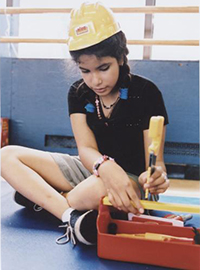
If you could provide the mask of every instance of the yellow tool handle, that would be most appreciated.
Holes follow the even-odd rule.
[[[153,153],[157,156],[160,146],[160,142],[161,144],[163,130],[164,118],[163,116],[154,116],[150,118],[149,130],[148,137],[152,139],[152,141],[148,149],[149,153]]]
[[[149,183],[149,179],[151,175],[152,166],[155,165],[155,164],[156,157],[159,151],[160,146],[162,139],[163,127],[164,121],[164,117],[162,116],[154,116],[150,118],[149,129],[148,137],[152,139],[152,141],[148,149],[149,155],[150,153],[149,160],[149,161],[151,164],[149,164],[147,177],[147,183]],[[148,199],[149,191],[150,190],[146,189],[145,193],[145,197],[146,201]],[[151,159],[153,158],[155,159],[154,161]],[[152,162],[154,163],[153,165]]]
[[[198,205],[189,205],[181,204],[167,203],[151,201],[144,200],[140,200],[140,202],[144,209],[155,210],[173,211],[176,212],[193,213],[200,214],[200,206]],[[107,196],[103,198],[103,204],[106,205],[110,206],[112,205],[109,200]],[[132,201],[132,203],[135,208],[135,205]]]
[[[150,167],[148,167],[147,176],[147,183],[149,183],[150,175],[151,177],[151,172],[152,168]],[[145,194],[145,199],[148,199],[149,191],[150,190],[146,189]]]

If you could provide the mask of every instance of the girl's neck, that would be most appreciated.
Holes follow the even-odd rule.
[[[120,92],[119,94],[119,89],[113,89],[113,91],[111,91],[108,95],[104,96],[101,96],[100,98],[103,102],[104,103],[108,105],[112,104],[119,96]]]

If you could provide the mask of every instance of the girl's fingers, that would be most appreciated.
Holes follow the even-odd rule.
[[[130,195],[128,193],[124,192],[118,195],[114,190],[110,190],[110,188],[107,192],[109,200],[115,208],[116,208],[125,212],[130,212],[134,214],[138,214],[138,213],[142,214],[144,211],[136,194],[130,192],[129,191]],[[136,207],[134,207],[131,201],[132,200]]]
[[[133,189],[129,189],[127,192],[128,194],[130,199],[128,200],[132,200],[135,205],[135,208],[132,206],[132,202],[131,204],[132,208],[130,208],[135,210],[136,209],[137,212],[141,214],[145,213],[144,212],[144,210],[137,195]]]
[[[119,209],[120,210],[124,210],[122,211],[128,212],[126,208],[126,206],[125,208],[120,198],[116,193],[115,191],[111,190],[108,191],[108,196],[109,200],[115,208]]]
[[[138,211],[133,205],[131,201],[131,199],[128,194],[129,193],[124,192],[124,194],[120,196],[122,196],[123,207],[124,206],[127,212],[130,212],[136,214]]]
[[[139,181],[140,185],[142,185],[144,189],[150,189],[150,188],[158,186],[164,184],[166,182],[168,183],[167,175],[166,172],[163,171],[162,167],[158,166],[154,168],[156,169],[152,175],[149,180],[149,183],[147,183],[147,174],[146,172],[142,173],[139,177]],[[169,186],[167,183],[167,187]]]
[[[137,195],[133,187],[130,178],[129,180],[126,184],[126,187],[124,191],[119,194],[120,197],[124,206],[127,210],[129,212],[136,214],[140,213],[140,214],[144,212],[143,208]],[[132,204],[131,200],[133,201],[134,205]]]
[[[164,172],[162,172],[162,174],[159,174],[156,179],[154,173],[150,178],[150,179],[149,183],[145,183],[144,186],[145,190],[147,188],[155,187],[159,185],[161,185],[167,183],[168,183],[168,179],[166,173]]]
[[[120,210],[122,210],[126,212],[129,212],[129,210],[125,202],[126,201],[126,197],[127,197],[125,193],[122,195],[123,194],[119,194],[115,193],[115,200],[117,204],[117,208]]]
[[[165,192],[169,186],[169,180],[167,179],[163,184],[155,186],[149,188],[150,193],[155,194],[157,194]]]
[[[142,186],[146,183],[147,179],[147,171],[146,171],[141,174],[140,175],[138,179],[139,184]]]
[[[153,191],[150,191],[150,193],[156,195],[162,193],[163,193],[167,190],[165,189],[157,189]]]
[[[159,177],[163,172],[163,168],[160,166],[155,166],[154,169],[154,173],[153,171],[152,177],[155,179]]]
[[[111,192],[109,191],[111,190],[107,190],[107,192],[108,198],[111,204],[116,208],[117,208],[117,205]]]
[[[107,192],[109,200],[115,208],[117,208],[126,212],[130,212],[136,214],[141,214],[145,211],[144,210],[136,193],[134,189],[130,179],[128,177],[128,180],[124,181],[123,185],[121,184],[122,183],[111,186],[107,186]],[[132,200],[133,202],[133,203],[131,202]]]

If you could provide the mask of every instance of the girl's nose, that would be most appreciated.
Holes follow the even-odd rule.
[[[93,77],[93,84],[96,86],[100,85],[102,83],[102,79],[101,78],[98,74],[94,74]]]

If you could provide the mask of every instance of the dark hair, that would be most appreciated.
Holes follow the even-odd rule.
[[[123,66],[120,66],[120,73],[119,78],[117,84],[121,87],[125,87],[128,85],[126,84],[130,82],[130,69],[128,63],[127,54],[128,56],[129,51],[127,47],[127,41],[125,35],[122,31],[120,31],[114,35],[95,45],[82,49],[75,51],[70,51],[70,54],[73,60],[74,60],[77,64],[81,55],[94,55],[98,58],[104,57],[108,56],[113,57],[118,61],[123,60]]]

